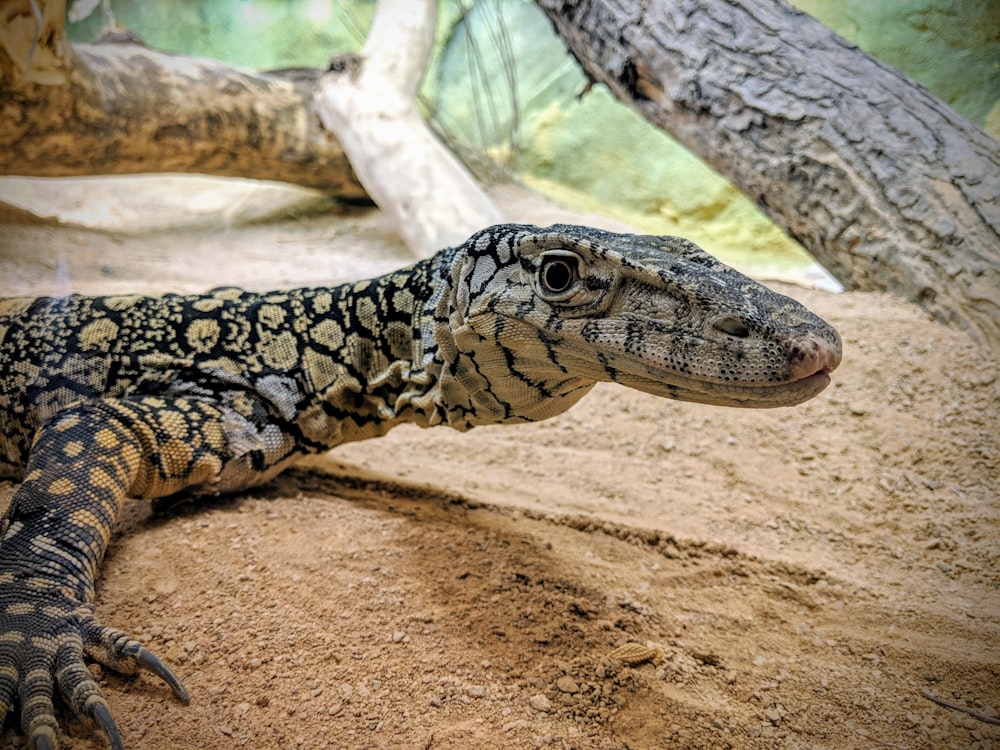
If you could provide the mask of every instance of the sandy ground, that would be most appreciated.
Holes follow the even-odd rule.
[[[154,677],[101,676],[129,750],[264,748],[991,748],[1000,747],[1000,494],[998,490],[998,363],[961,334],[931,322],[917,309],[888,296],[779,287],[839,326],[846,356],[829,391],[794,410],[742,411],[670,402],[615,387],[599,387],[571,412],[543,424],[460,433],[402,427],[383,439],[343,447],[252,493],[164,511],[138,504],[108,553],[97,606],[105,622],[131,631],[175,667],[194,697],[190,707],[180,706]],[[259,289],[335,282],[378,273],[411,261],[376,212],[358,211],[263,226],[131,236],[22,224],[0,226],[0,295],[198,290],[226,283]],[[543,224],[564,215],[518,192],[501,196],[510,216]],[[66,717],[67,746],[79,750],[105,747],[90,726]],[[20,739],[9,717],[0,748],[18,747]],[[940,707],[929,695],[980,714]],[[14,486],[0,484],[0,500],[9,499]]]

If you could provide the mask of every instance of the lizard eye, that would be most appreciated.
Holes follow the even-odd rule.
[[[547,296],[558,297],[562,296],[573,288],[579,280],[579,275],[576,256],[559,254],[544,257],[538,271],[538,282],[540,290]]]

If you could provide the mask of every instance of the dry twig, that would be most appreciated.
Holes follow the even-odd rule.
[[[1000,718],[988,715],[982,712],[972,708],[945,700],[932,694],[925,689],[921,689],[921,695],[927,699],[943,707],[953,710],[965,713],[976,719],[986,723],[1000,725]]]

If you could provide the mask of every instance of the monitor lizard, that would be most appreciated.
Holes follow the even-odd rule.
[[[497,225],[408,268],[354,284],[260,293],[225,287],[200,295],[69,297],[0,300],[0,478],[19,482],[0,530],[0,719],[19,706],[21,726],[34,750],[54,750],[60,742],[52,695],[57,689],[71,710],[94,720],[116,750],[124,746],[106,701],[86,665],[86,657],[125,674],[146,668],[165,680],[184,703],[189,695],[170,669],[127,633],[101,624],[92,604],[99,567],[126,498],[231,492],[266,482],[301,457],[381,435],[400,423],[458,428],[529,422],[556,416],[577,402],[599,381],[611,381],[667,398],[736,407],[775,407],[795,405],[823,391],[842,356],[836,330],[797,302],[745,277],[682,238],[617,234],[577,226]]]

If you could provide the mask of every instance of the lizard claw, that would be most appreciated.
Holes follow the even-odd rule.
[[[177,698],[185,705],[190,705],[190,694],[173,672],[155,655],[144,647],[140,647],[136,655],[137,664],[160,678],[170,687]]]
[[[90,718],[106,737],[111,750],[124,750],[124,745],[110,708],[85,661],[86,656],[115,671],[130,674],[145,669],[162,679],[185,705],[191,698],[175,674],[140,643],[123,632],[100,624],[95,617],[93,604],[76,601],[63,592],[45,592],[44,599],[20,581],[0,585],[0,721],[18,702],[21,707],[21,725],[28,736],[28,747],[32,750],[58,750],[58,724],[52,698],[57,689],[73,713]]]
[[[125,750],[117,727],[106,702],[102,701],[98,701],[93,704],[91,711],[91,716],[105,734],[109,741],[113,750]]]

